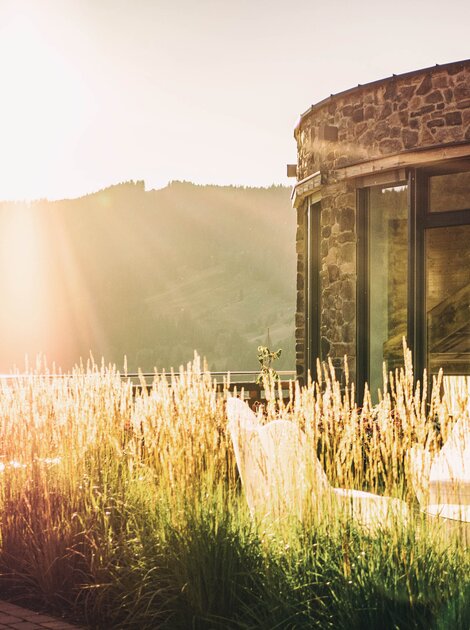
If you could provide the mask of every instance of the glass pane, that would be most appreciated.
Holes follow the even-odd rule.
[[[426,301],[427,323],[428,368],[434,374],[442,367],[447,374],[470,374],[470,225],[429,229],[426,233]]]
[[[470,171],[466,172],[444,174],[430,177],[430,212],[440,212],[470,209]]]
[[[371,392],[376,394],[378,387],[382,388],[382,365],[385,360],[389,371],[402,364],[403,360],[402,337],[406,336],[407,328],[408,211],[407,186],[389,188],[381,187],[371,188],[370,193],[369,218],[369,265],[370,299],[369,364],[370,368],[369,383]]]

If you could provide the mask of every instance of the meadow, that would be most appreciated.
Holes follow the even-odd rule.
[[[62,377],[52,376],[41,363],[28,373],[0,383],[0,596],[65,615],[93,628],[244,629],[346,628],[355,629],[470,629],[470,555],[458,531],[449,530],[436,520],[427,520],[418,508],[409,460],[410,449],[419,444],[430,452],[439,450],[458,416],[468,412],[470,396],[466,382],[444,389],[441,375],[435,377],[431,391],[414,384],[410,356],[406,355],[405,368],[393,375],[384,374],[385,388],[378,404],[373,406],[367,392],[362,405],[357,407],[352,383],[341,388],[330,365],[323,366],[321,382],[291,386],[290,401],[280,401],[275,382],[268,383],[264,422],[279,416],[302,426],[332,485],[366,490],[406,500],[411,516],[407,521],[367,530],[343,514],[332,516],[321,496],[311,498],[312,505],[301,521],[293,516],[276,521],[252,519],[247,506],[227,429],[225,399],[197,357],[179,376],[156,376],[151,387],[134,392],[132,383],[111,366],[89,363]]]

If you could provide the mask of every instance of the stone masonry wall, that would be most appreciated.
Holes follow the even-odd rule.
[[[297,178],[301,180],[318,171],[322,172],[321,231],[321,346],[322,360],[330,356],[337,367],[341,366],[344,354],[348,355],[351,374],[355,376],[356,334],[356,189],[353,181],[337,180],[335,171],[345,166],[375,158],[448,143],[470,141],[470,60],[406,74],[355,88],[347,92],[333,96],[313,107],[303,115],[295,133],[298,149]],[[305,226],[305,208],[301,206],[298,211],[297,249],[298,255],[298,293],[296,323],[297,372],[300,377],[304,376],[305,346],[305,258],[304,254]]]

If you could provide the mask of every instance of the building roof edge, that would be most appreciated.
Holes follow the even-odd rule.
[[[331,95],[312,105],[306,111],[301,114],[297,123],[294,129],[294,137],[296,137],[297,132],[304,119],[313,112],[338,98],[365,89],[378,86],[381,84],[393,81],[398,79],[409,78],[413,76],[432,71],[436,71],[442,69],[449,69],[454,66],[465,65],[470,65],[470,58],[458,61],[451,62],[444,64],[436,64],[432,66],[411,71],[396,75],[396,74],[364,84],[359,84],[353,87]]]

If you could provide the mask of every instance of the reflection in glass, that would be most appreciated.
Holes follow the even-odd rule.
[[[429,207],[431,212],[440,212],[470,209],[470,171],[467,172],[442,174],[430,177],[430,185],[429,189],[430,201]]]
[[[407,192],[407,185],[397,187],[375,187],[370,189],[369,218],[369,281],[370,285],[369,302],[369,382],[371,393],[376,393],[378,388],[382,388],[383,361],[386,361],[388,370],[392,370],[403,363],[402,337],[406,336],[407,328],[408,211]]]
[[[470,374],[470,225],[429,229],[426,233],[426,294],[428,369],[432,373],[436,373],[442,367],[446,374]]]

